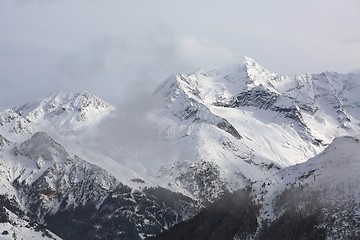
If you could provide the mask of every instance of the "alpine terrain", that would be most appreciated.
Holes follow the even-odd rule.
[[[243,62],[223,67],[202,68],[189,75],[178,73],[171,76],[160,85],[153,94],[139,99],[128,106],[119,109],[87,92],[75,94],[59,92],[39,100],[0,112],[0,227],[0,239],[141,239],[149,237],[159,239],[280,239],[355,239],[359,236],[360,166],[359,142],[360,118],[360,73],[341,74],[330,72],[289,76],[273,73],[245,56]]]

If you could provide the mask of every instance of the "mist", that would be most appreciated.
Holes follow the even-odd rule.
[[[18,0],[16,1],[1,1],[0,6],[0,30],[2,34],[0,41],[0,110],[12,107],[44,97],[55,91],[78,92],[87,91],[117,106],[123,106],[143,95],[150,94],[156,86],[174,72],[190,73],[200,67],[233,63],[244,55],[251,57],[267,68],[278,73],[290,74],[311,72],[334,71],[345,73],[359,68],[360,56],[360,5],[356,0],[336,1],[304,1],[295,4],[284,0],[278,0],[271,2],[261,1],[244,3],[228,0],[220,2],[216,1],[192,1],[170,2],[162,0],[150,1],[139,0],[128,2],[88,0],[73,1],[65,0]]]

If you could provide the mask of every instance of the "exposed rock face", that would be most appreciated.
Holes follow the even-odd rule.
[[[1,135],[0,136],[0,150],[5,147],[10,145],[11,143],[11,142]]]

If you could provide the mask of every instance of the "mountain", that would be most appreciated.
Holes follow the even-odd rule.
[[[74,131],[94,124],[107,115],[110,111],[114,109],[111,105],[86,92],[79,94],[68,94],[60,92],[59,93],[55,93],[43,99],[4,111],[1,115],[0,122],[3,131],[10,140],[13,138],[17,139],[17,135],[22,135],[29,136],[37,130],[42,129],[50,130],[59,128],[70,131]]]
[[[152,95],[141,97],[125,108],[117,108],[87,92],[79,93],[55,93],[45,98],[0,112],[0,195],[8,205],[2,204],[3,211],[15,214],[20,221],[26,221],[64,239],[142,239],[168,229],[175,224],[188,219],[225,196],[230,196],[228,200],[218,201],[236,201],[234,196],[243,196],[240,189],[250,186],[255,187],[291,166],[302,163],[323,151],[336,137],[345,135],[354,136],[359,133],[359,74],[339,74],[331,72],[288,76],[273,73],[267,70],[250,58],[245,58],[242,63],[216,68],[202,68],[191,74],[175,74],[163,82]],[[265,214],[260,200],[256,198],[260,212],[247,212],[252,216],[262,216],[264,220],[247,229],[247,233],[259,228],[257,224],[268,224],[270,229],[273,220],[266,221]],[[252,206],[251,199],[256,197],[252,196],[243,198]],[[8,223],[17,226],[15,221]],[[239,206],[240,211],[246,211]]]
[[[140,191],[126,186],[102,169],[89,163],[75,155],[70,155],[63,146],[51,138],[45,132],[37,132],[29,139],[18,145],[11,145],[4,150],[4,155],[1,159],[1,165],[7,167],[7,177],[4,184],[7,188],[2,188],[3,197],[11,202],[3,206],[4,211],[10,211],[21,219],[27,220],[32,224],[42,224],[64,239],[109,239],[113,238],[130,239],[139,239],[141,235],[153,234],[195,213],[196,209],[196,203],[187,197],[161,188],[145,188]]]
[[[314,227],[323,232],[326,237],[333,239],[357,239],[359,235],[360,219],[360,159],[359,155],[360,147],[360,141],[358,137],[341,137],[335,139],[322,153],[304,163],[283,169],[270,178],[254,185],[254,195],[261,204],[260,216],[267,229],[263,234],[268,239],[278,239],[279,234],[291,234],[283,230],[287,228],[288,232],[297,227],[289,225],[295,223],[290,223],[282,222],[290,216],[297,216],[301,217],[305,220],[312,218]]]
[[[158,126],[165,142],[174,141],[178,149],[165,166],[161,166],[157,176],[164,182],[187,190],[195,198],[215,199],[228,190],[233,191],[246,186],[253,181],[258,181],[272,175],[281,168],[305,161],[320,152],[337,136],[353,135],[359,132],[359,98],[356,92],[359,87],[359,75],[353,74],[343,75],[329,72],[318,74],[310,74],[287,76],[271,73],[249,58],[245,58],[243,63],[220,68],[203,68],[190,75],[176,74],[163,83],[152,96],[158,100],[150,116],[154,124]],[[202,186],[215,189],[211,192],[202,190]],[[198,175],[209,176],[203,181],[198,180]]]
[[[157,236],[150,239],[240,239],[358,239],[360,226],[360,156],[360,139],[355,137],[341,137],[335,139],[322,153],[304,163],[281,169],[278,173],[262,181],[250,185],[247,189],[230,194],[212,204],[193,218],[178,224]]]
[[[91,164],[79,156],[69,153],[63,145],[48,135],[52,135],[64,141],[65,137],[79,137],[103,118],[109,115],[115,108],[86,92],[82,94],[54,94],[42,100],[3,112],[1,116],[0,155],[0,162],[2,169],[0,195],[9,203],[3,206],[4,212],[10,212],[20,220],[15,222],[5,219],[8,224],[12,224],[11,230],[22,221],[28,221],[31,226],[46,226],[44,231],[50,229],[63,239],[107,239],[111,238],[132,239],[138,239],[142,236],[154,234],[167,227],[194,214],[198,208],[198,204],[190,198],[160,187],[147,187],[142,179],[136,178],[130,180],[141,189],[130,188],[98,166]],[[39,130],[46,130],[46,133]]]

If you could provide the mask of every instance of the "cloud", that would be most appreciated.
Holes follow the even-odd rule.
[[[89,44],[89,46],[74,53],[64,56],[59,62],[57,66],[57,80],[59,87],[68,90],[74,90],[80,91],[85,88],[97,95],[111,101],[122,102],[141,94],[148,93],[154,90],[157,85],[173,72],[181,68],[181,60],[176,54],[176,47],[171,35],[170,37],[160,32],[156,32],[159,34],[146,36],[140,39],[130,39],[124,36],[117,36],[107,37],[96,41]]]
[[[191,62],[199,67],[216,64],[224,64],[234,62],[236,61],[236,56],[226,48],[222,46],[219,46],[202,42],[191,36],[181,36],[176,38],[177,44],[177,49],[179,56]]]
[[[118,48],[123,48],[120,40],[116,38],[107,37],[90,43],[85,49],[80,49],[76,52],[66,55],[58,62],[57,67],[57,75],[61,80],[61,84],[65,86],[69,85],[70,83],[89,84],[94,84],[100,77],[102,78],[106,77],[106,72],[107,72],[110,59],[109,55],[113,52],[118,50]],[[102,81],[106,81],[106,79],[102,79]]]
[[[68,91],[80,91],[87,90],[115,104],[119,104],[123,105],[132,101],[139,96],[153,92],[158,85],[174,72],[181,72],[188,73],[194,71],[196,68],[208,65],[223,64],[234,61],[234,57],[232,53],[223,47],[209,44],[205,44],[190,36],[175,36],[165,27],[159,27],[152,34],[138,38],[130,39],[125,36],[114,36],[108,37],[92,42],[85,48],[65,56],[61,59],[57,65],[57,79],[54,83],[61,89]]]
[[[359,44],[360,42],[360,35],[358,35],[356,36],[348,37],[341,40],[340,43],[340,44],[349,45]]]
[[[190,73],[199,67],[214,63],[225,62],[232,58],[231,54],[224,48],[202,43],[193,37],[175,37],[170,30],[160,25],[153,33],[135,38],[119,35],[108,36],[92,41],[84,42],[83,46],[70,51],[68,49],[62,55],[53,52],[46,48],[27,46],[28,52],[20,47],[20,51],[9,51],[6,57],[0,59],[4,63],[0,68],[3,73],[0,80],[12,90],[21,85],[17,90],[20,95],[29,97],[20,99],[12,92],[2,95],[7,101],[9,107],[44,97],[54,91],[81,92],[86,90],[116,105],[123,105],[131,102],[139,96],[152,93],[158,85],[174,72]],[[14,45],[12,49],[18,49]],[[39,57],[34,59],[34,55]],[[21,68],[23,71],[16,70]]]
[[[206,1],[206,8],[203,1],[181,1],[173,2],[161,0],[150,1],[82,0],[77,1],[65,0],[15,0],[0,2],[0,84],[9,88],[1,90],[2,106],[9,107],[41,97],[60,89],[67,91],[81,91],[86,90],[106,100],[117,104],[140,95],[150,93],[162,81],[174,72],[189,73],[202,66],[222,64],[234,61],[240,55],[246,55],[253,58],[271,70],[281,73],[317,72],[326,70],[343,71],[357,67],[359,61],[358,46],[359,12],[359,0],[340,2],[323,0],[319,2],[310,1],[294,2],[282,0],[268,1]],[[338,41],[345,39],[344,43]]]

